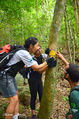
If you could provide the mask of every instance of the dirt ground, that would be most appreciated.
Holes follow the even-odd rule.
[[[63,81],[59,79],[59,80],[56,86],[56,91],[57,91],[55,95],[54,100],[53,108],[52,117],[50,118],[55,119],[65,119],[65,115],[67,112],[69,108],[69,107],[68,103],[67,98],[69,94],[69,85],[67,81],[63,80]]]
[[[56,91],[54,99],[53,110],[52,114],[51,119],[65,119],[65,115],[67,112],[69,108],[69,107],[68,103],[67,98],[69,94],[69,86],[68,82],[64,80],[65,81],[63,81],[59,79],[58,78],[58,82],[56,86]],[[5,99],[2,98],[2,96],[0,96],[0,103],[3,102],[1,103],[5,102]],[[27,112],[29,116],[30,110],[31,109],[27,109]],[[25,113],[25,110],[24,111]]]
[[[61,76],[59,76],[58,79],[56,87],[56,90],[54,100],[53,106],[51,119],[65,119],[65,114],[68,112],[69,106],[67,99],[68,95],[69,95],[70,89],[68,82],[66,80],[62,80]],[[30,108],[25,108],[21,110],[21,112],[29,116],[31,113],[31,112]],[[2,107],[2,103],[5,102],[5,103],[9,101],[4,99],[3,99],[1,95],[0,97],[0,104]],[[37,103],[37,104],[39,108],[39,103]],[[61,75],[63,76],[62,72]]]

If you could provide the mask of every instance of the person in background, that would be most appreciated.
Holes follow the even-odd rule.
[[[57,55],[58,58],[62,60],[65,65],[64,74],[65,79],[69,82],[71,89],[69,97],[69,103],[70,107],[69,111],[66,115],[66,119],[79,119],[79,66],[76,64],[70,63],[70,65],[68,61],[67,63],[67,61],[63,56],[62,54],[58,52]]]
[[[42,72],[40,73],[36,71],[31,68],[27,68],[29,69],[28,72],[27,76],[30,90],[31,98],[30,103],[32,114],[32,119],[36,119],[35,104],[36,102],[37,94],[38,92],[39,98],[40,103],[41,101],[43,90],[42,76]],[[37,62],[39,65],[43,63],[47,58],[47,54],[42,54],[42,51],[40,46],[40,49],[35,52],[33,58],[36,62],[37,60]]]

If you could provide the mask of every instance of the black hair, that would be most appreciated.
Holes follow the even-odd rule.
[[[79,66],[76,64],[71,63],[70,65],[69,63],[69,68],[66,70],[69,75],[70,79],[74,82],[79,82]]]
[[[24,47],[28,50],[30,46],[31,43],[33,46],[38,42],[38,39],[34,37],[29,37],[29,38],[25,40],[25,42]]]

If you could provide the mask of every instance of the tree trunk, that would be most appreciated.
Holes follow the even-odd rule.
[[[39,114],[39,119],[50,119],[52,110],[54,95],[55,91],[54,93],[55,87],[55,79],[56,81],[55,76],[55,67],[54,69],[52,68],[51,68],[47,70],[46,75],[44,87],[43,94],[40,107]],[[66,0],[56,0],[56,2],[54,14],[53,20],[51,26],[50,34],[49,39],[49,45],[50,49],[52,49],[56,50],[56,45],[59,40],[59,35],[61,27],[63,15],[64,15],[64,6],[66,2]]]
[[[73,2],[74,12],[77,24],[78,30],[78,34],[79,32],[79,1],[77,0],[73,0]]]
[[[76,34],[74,32],[74,28],[72,28],[73,40],[72,40],[73,52],[73,63],[75,63],[75,38],[74,34]]]
[[[73,33],[74,29],[72,28],[70,19],[69,19],[69,15],[67,11],[65,8],[66,14],[68,19],[69,35],[70,35],[70,40],[69,41],[70,41],[70,44],[69,45],[70,45],[70,48],[72,46],[72,48],[70,49],[72,53],[72,54],[69,55],[72,57],[70,58],[70,62],[74,62],[75,63],[75,36],[74,36],[74,33]],[[72,55],[72,56],[71,56]]]
[[[65,31],[67,44],[67,49],[69,56],[71,62],[72,62],[72,58],[70,46],[69,34],[68,29],[67,16],[66,12],[67,14],[66,10],[66,6],[65,5],[65,10],[64,14],[65,20]]]

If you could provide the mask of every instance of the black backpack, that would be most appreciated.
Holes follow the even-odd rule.
[[[6,45],[1,48],[0,49],[0,71],[5,70],[3,69],[8,68],[7,64],[11,58],[12,58],[16,51],[21,50],[19,49],[24,49],[24,47],[22,46],[12,45],[8,44]]]

